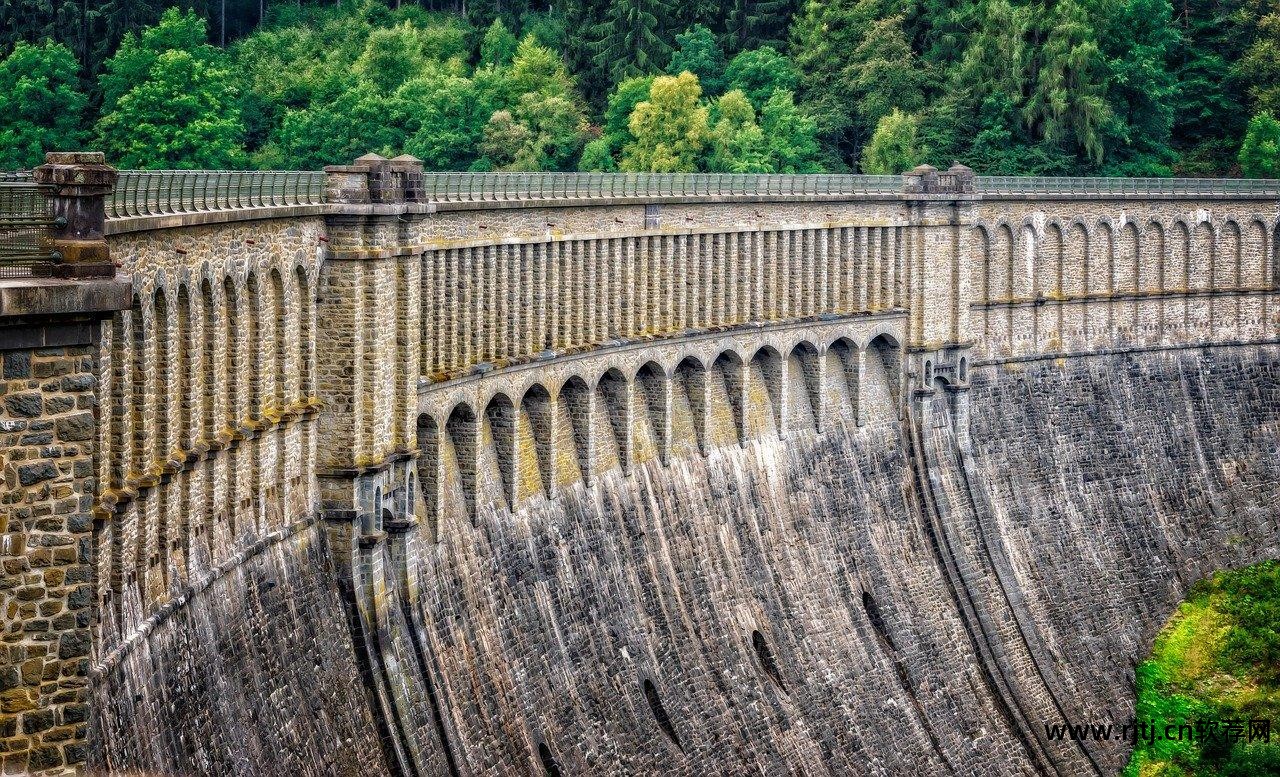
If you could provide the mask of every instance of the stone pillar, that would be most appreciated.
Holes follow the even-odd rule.
[[[115,271],[111,262],[105,236],[105,198],[111,191],[118,177],[117,171],[106,163],[102,152],[57,152],[46,154],[46,163],[35,168],[33,173],[36,183],[52,187],[51,201],[57,222],[52,233],[54,251],[62,258],[55,270],[54,275],[65,278],[114,277]]]
[[[100,345],[103,320],[129,305],[129,284],[115,281],[104,235],[104,202],[116,173],[103,163],[102,154],[49,154],[49,163],[36,169],[37,181],[54,187],[54,211],[64,222],[54,229],[53,243],[63,259],[58,278],[0,278],[0,564],[3,568],[0,609],[6,612],[0,646],[0,773],[58,774],[76,772],[86,759],[90,712],[88,704],[89,665],[92,659],[93,593],[92,539],[99,432],[98,404],[103,393]]]

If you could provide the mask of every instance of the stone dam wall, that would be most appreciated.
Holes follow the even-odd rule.
[[[946,172],[947,186],[907,181],[901,194],[551,197],[490,202],[425,201],[401,159],[330,168],[324,203],[101,218],[112,169],[71,155],[58,176],[71,182],[56,195],[102,259],[71,280],[0,280],[0,549],[5,617],[0,667],[0,772],[220,774],[945,773],[1114,773],[1127,753],[1045,740],[1044,723],[1124,719],[1132,713],[1132,668],[1188,585],[1214,569],[1277,555],[1280,452],[1280,205],[1256,192],[1102,196],[976,194],[963,169]]]
[[[842,418],[824,432],[766,433],[748,444],[607,473],[513,512],[498,501],[468,513],[451,444],[445,440],[445,506],[436,541],[414,530],[352,555],[374,645],[354,645],[314,526],[274,544],[186,602],[98,680],[93,701],[103,723],[95,763],[118,768],[199,773],[380,773],[401,768],[420,774],[601,773],[1114,773],[1128,756],[1122,746],[1081,747],[1044,740],[1043,723],[1064,720],[1123,721],[1132,714],[1133,668],[1189,585],[1213,570],[1280,554],[1280,347],[1241,346],[1105,355],[974,369],[971,390],[924,395],[904,420],[884,390],[862,424]],[[379,714],[394,722],[394,747],[380,747]],[[729,426],[728,399],[713,398],[712,417]],[[496,483],[498,462],[491,448],[478,465]],[[372,658],[376,680],[360,675],[361,655]],[[692,432],[688,409],[672,425]],[[650,437],[652,425],[638,420],[636,437]]]

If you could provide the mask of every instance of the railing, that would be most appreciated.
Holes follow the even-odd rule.
[[[50,189],[34,184],[29,174],[0,173],[0,278],[48,277],[60,257],[51,248],[51,229],[56,224],[48,194]]]
[[[281,206],[322,204],[325,176],[323,172],[295,171],[194,171],[172,170],[144,171],[122,170],[113,193],[107,198],[106,213],[108,218],[167,215]]]
[[[891,196],[903,193],[901,176],[830,174],[791,175],[781,174],[511,173],[461,173],[423,172],[421,193],[430,202],[511,202],[541,200],[586,200],[600,198],[647,200],[666,198]],[[107,218],[165,215],[324,203],[325,174],[321,172],[275,171],[142,171],[122,170],[114,192],[107,198]],[[1221,196],[1280,197],[1280,180],[977,176],[977,193],[989,196],[1109,196],[1132,197]],[[0,182],[30,182],[30,173],[0,173]],[[938,174],[942,184],[946,172]]]
[[[423,173],[423,190],[428,200],[439,202],[487,202],[556,199],[628,198],[645,199],[691,197],[892,195],[902,192],[902,181],[900,176],[816,174],[807,175],[765,174],[741,174],[553,173]]]
[[[1029,196],[1042,195],[1143,197],[1218,196],[1280,197],[1280,179],[1247,179],[1127,178],[1081,177],[977,176],[977,189],[980,194]]]

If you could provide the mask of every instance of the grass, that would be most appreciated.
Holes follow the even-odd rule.
[[[1200,721],[1246,721],[1264,719],[1280,726],[1280,562],[1268,561],[1242,569],[1220,572],[1196,585],[1157,637],[1150,658],[1136,669],[1136,719],[1161,725]],[[1189,741],[1174,739],[1139,742],[1124,772],[1125,777],[1252,777],[1280,775],[1280,731],[1272,731],[1270,742],[1231,741],[1222,736]]]

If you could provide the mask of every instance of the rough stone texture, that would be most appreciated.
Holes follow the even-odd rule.
[[[0,774],[72,771],[85,760],[91,601],[90,560],[91,512],[94,489],[95,378],[98,362],[97,345],[0,350],[0,564],[0,612],[4,613],[0,650]]]

